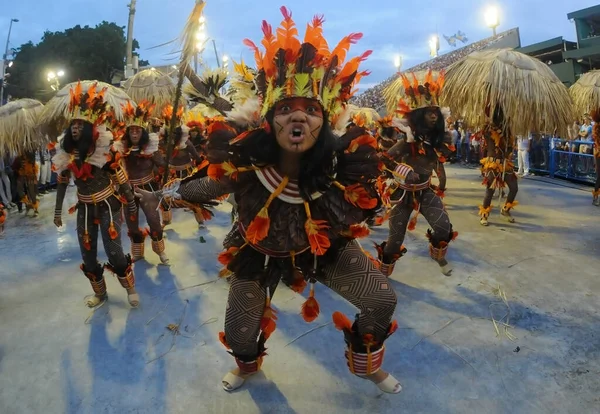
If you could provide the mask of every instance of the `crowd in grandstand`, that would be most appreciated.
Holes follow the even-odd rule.
[[[410,68],[405,72],[416,72],[428,69],[437,70],[445,69],[452,64],[460,60],[473,52],[485,49],[497,42],[505,36],[506,32],[499,34],[468,45],[432,59]],[[384,107],[383,92],[386,87],[396,78],[396,74],[375,86],[366,90],[354,98],[352,103],[360,107],[367,107],[376,109],[378,111]]]

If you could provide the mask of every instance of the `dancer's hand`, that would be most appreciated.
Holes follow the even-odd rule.
[[[54,222],[55,226],[59,228],[62,227],[62,218],[59,216],[58,216],[54,218]]]
[[[151,208],[156,209],[158,208],[159,201],[161,194],[159,191],[154,193],[149,191],[144,190],[139,188],[136,188],[134,193],[135,197],[139,199],[140,203]]]

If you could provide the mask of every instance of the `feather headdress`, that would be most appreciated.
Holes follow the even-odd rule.
[[[124,119],[123,123],[126,128],[130,126],[138,126],[146,129],[151,118],[156,105],[151,103],[147,101],[142,101],[136,106],[131,101],[127,101],[125,104],[121,104],[122,112],[123,110]]]
[[[107,90],[106,87],[98,91],[98,83],[93,83],[85,92],[80,81],[76,86],[71,88],[69,92],[68,121],[81,120],[91,123],[95,126],[102,124],[106,119],[108,115],[108,105],[105,101],[104,96]]]
[[[394,111],[398,116],[402,117],[415,110],[423,108],[440,106],[440,98],[445,80],[445,75],[443,71],[437,72],[430,70],[425,73],[424,78],[414,73],[407,74],[403,73],[399,74],[399,78],[384,92],[388,106],[389,112]]]
[[[181,125],[184,109],[183,107],[179,107],[174,118],[173,115],[173,105],[168,105],[163,108],[162,115],[163,126],[169,126],[172,119],[173,118],[175,126]]]
[[[205,127],[206,123],[206,118],[198,111],[187,111],[184,116],[184,120],[185,124],[190,130],[197,129],[203,131]]]
[[[262,24],[263,39],[261,40],[262,50],[251,40],[245,38],[244,43],[253,50],[256,63],[257,76],[255,80],[257,91],[262,100],[262,117],[279,101],[286,98],[299,97],[317,99],[332,118],[354,94],[354,86],[362,76],[366,76],[369,72],[358,72],[359,66],[372,52],[370,50],[350,59],[346,59],[350,46],[362,38],[362,33],[352,33],[342,39],[335,48],[330,49],[323,35],[322,27],[324,20],[323,16],[315,16],[311,22],[307,24],[305,35],[302,41],[298,38],[298,30],[290,12],[285,6],[280,8],[284,20],[276,30],[264,20]]]

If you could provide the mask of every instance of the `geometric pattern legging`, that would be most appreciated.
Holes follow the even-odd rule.
[[[114,268],[116,273],[120,276],[124,276],[128,263],[121,244],[121,209],[113,209],[112,214],[114,227],[117,232],[117,236],[114,240],[110,238],[108,230],[110,225],[110,215],[107,207],[103,201],[102,204],[95,205],[91,204],[87,204],[87,228],[90,239],[91,250],[84,249],[83,239],[85,228],[85,205],[81,202],[77,208],[77,233],[81,254],[86,271],[91,272],[97,271],[99,265],[97,260],[98,244],[98,232],[100,231],[105,251],[109,262]],[[93,223],[97,217],[99,220],[99,224]]]
[[[432,189],[428,188],[413,195],[420,203],[419,211],[428,222],[432,230],[432,240],[437,242],[442,241],[449,241],[450,234],[452,231],[452,226],[448,214],[445,210],[441,199]],[[389,258],[393,257],[401,252],[407,229],[411,215],[414,209],[413,204],[404,199],[403,201],[393,207],[389,219],[389,236],[384,251],[384,257]],[[404,197],[412,195],[408,193]]]
[[[360,315],[358,321],[358,329],[361,334],[371,333],[377,338],[385,337],[395,310],[397,299],[395,293],[386,277],[381,274],[363,252],[356,242],[352,241],[345,247],[339,250],[335,262],[326,267],[322,277],[318,281],[333,290],[360,310]],[[260,324],[265,305],[266,295],[266,288],[256,281],[238,279],[233,275],[231,281],[225,316],[225,332],[228,344],[236,356],[256,356],[258,352],[257,338],[260,332]]]

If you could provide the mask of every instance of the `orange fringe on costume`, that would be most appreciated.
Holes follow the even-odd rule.
[[[30,161],[24,160],[19,171],[19,175],[29,180],[37,180],[37,176],[39,171],[39,169],[35,163],[31,163]]]

